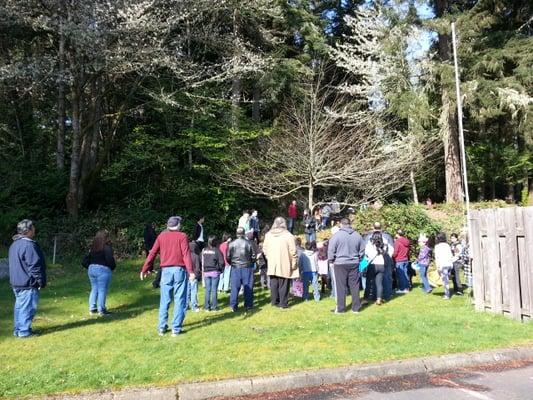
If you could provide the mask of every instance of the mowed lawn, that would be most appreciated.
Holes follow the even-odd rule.
[[[87,303],[89,284],[85,271],[74,262],[63,268],[50,268],[50,284],[43,292],[34,328],[42,334],[38,337],[24,340],[12,338],[12,318],[13,296],[6,280],[0,282],[0,396],[7,398],[130,386],[168,385],[177,383],[279,373],[296,370],[321,368],[519,345],[533,344],[533,324],[523,324],[498,316],[475,312],[468,297],[455,297],[450,301],[441,300],[442,288],[426,296],[418,288],[408,295],[398,296],[381,307],[371,305],[358,314],[334,315],[330,313],[335,303],[328,297],[319,302],[291,300],[289,310],[274,309],[269,304],[268,291],[256,290],[256,312],[249,314],[229,312],[227,295],[221,295],[221,311],[214,313],[187,313],[185,324],[186,333],[176,338],[169,336],[159,337],[156,332],[159,298],[159,292],[151,287],[151,279],[141,282],[138,276],[141,260],[120,263],[113,277],[107,304],[113,316],[105,318],[88,316]],[[203,290],[198,297],[203,305]]]

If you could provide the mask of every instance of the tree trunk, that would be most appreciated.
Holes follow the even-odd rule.
[[[413,200],[414,204],[419,204],[419,201],[418,196],[416,183],[415,179],[415,175],[413,170],[411,170],[410,173],[410,177],[412,188],[413,196]]]
[[[63,10],[59,10],[59,37],[58,60],[58,96],[57,107],[58,111],[57,120],[58,124],[57,129],[57,138],[56,161],[57,169],[61,171],[64,170],[65,162],[65,149],[64,145],[65,137],[65,64],[65,45],[64,22],[62,14]]]
[[[311,214],[313,212],[314,204],[314,186],[312,182],[310,180],[308,187],[308,208]]]
[[[484,201],[485,199],[485,183],[486,182],[482,181],[478,184],[477,189],[477,201]]]
[[[233,17],[233,38],[234,42],[233,67],[232,85],[231,104],[231,124],[233,129],[238,129],[239,109],[239,103],[241,91],[241,80],[238,74],[237,67],[239,52],[240,52],[238,22],[238,10],[234,8]]]
[[[506,202],[511,203],[515,203],[516,201],[514,189],[515,189],[514,184],[513,182],[507,182],[506,185]]]
[[[188,150],[188,167],[189,171],[192,171],[193,167],[193,151],[192,144],[190,144]],[[191,119],[190,126],[191,129],[193,129],[195,124],[195,121],[194,114]]]
[[[83,205],[86,194],[90,192],[91,177],[97,161],[102,120],[101,87],[101,78],[95,78],[91,84],[91,122],[86,124],[87,129],[91,126],[91,134],[84,137],[80,158],[81,171],[80,176],[80,183],[78,193],[78,202],[80,206]]]
[[[533,179],[530,177],[529,176],[528,183],[528,205],[533,205]]]
[[[446,188],[446,199],[447,203],[458,203],[463,201],[463,194],[461,178],[461,167],[459,147],[459,135],[457,123],[457,113],[455,105],[451,96],[452,88],[451,83],[445,81],[441,75],[442,96],[442,113],[439,121],[444,143],[445,170]],[[451,42],[449,33],[439,33],[438,38],[438,51],[439,57],[444,65],[450,64],[451,56]],[[448,11],[450,5],[448,0],[435,0],[435,13],[437,18],[442,18]]]
[[[459,146],[459,135],[457,125],[457,116],[456,109],[449,103],[449,108],[443,106],[443,112],[447,114],[443,116],[443,122],[447,126],[443,126],[445,134],[444,137],[446,192],[446,203],[459,203],[463,201],[463,193],[461,175],[461,168]],[[448,98],[448,93],[445,89],[443,92],[443,101],[451,102]]]
[[[19,143],[19,146],[22,157],[25,158],[26,156],[25,148],[24,133],[24,129],[18,106],[18,96],[16,91],[11,91],[11,97],[10,102],[14,113],[17,135],[17,139]]]
[[[79,210],[79,200],[80,166],[80,151],[82,135],[81,128],[81,117],[80,113],[81,91],[76,81],[71,92],[72,114],[72,128],[73,132],[72,137],[72,146],[71,161],[69,179],[69,188],[66,200],[67,211],[70,217],[77,218]]]
[[[260,104],[261,90],[258,82],[256,82],[253,89],[253,96],[252,115],[252,119],[256,122],[260,122],[261,116],[261,109]]]

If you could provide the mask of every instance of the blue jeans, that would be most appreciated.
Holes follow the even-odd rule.
[[[191,310],[195,310],[198,309],[198,296],[197,298],[198,290],[198,281],[199,280],[195,279],[193,281],[189,281],[189,282],[187,286],[187,303],[186,303]]]
[[[227,292],[231,289],[230,288],[231,266],[225,266],[224,272],[220,275],[218,290],[221,291]]]
[[[427,277],[428,267],[429,266],[418,263],[419,271],[420,276],[424,292],[429,292],[432,290]]]
[[[206,310],[216,310],[218,307],[217,290],[219,282],[220,276],[215,277],[205,277],[205,281],[206,289],[205,287],[204,308]]]
[[[177,333],[181,332],[183,323],[185,317],[187,305],[188,272],[184,267],[166,267],[162,269],[160,300],[158,331],[166,331],[168,327],[167,323],[170,304],[174,299],[174,308],[172,324],[172,332]]]
[[[106,299],[110,282],[111,281],[112,273],[111,269],[105,266],[95,264],[91,264],[88,269],[88,274],[91,286],[91,289],[89,297],[89,310],[91,311],[106,312]]]
[[[313,288],[313,293],[315,302],[320,300],[320,291],[318,281],[318,272],[303,272],[302,276],[303,286],[303,299],[308,300],[309,295],[308,290],[309,292],[309,284],[311,281]]]
[[[295,218],[288,218],[287,222],[288,222],[287,228],[291,233],[292,234],[294,230],[295,224]]]
[[[238,307],[238,296],[241,286],[244,286],[244,305],[245,309],[251,309],[253,305],[253,269],[248,267],[232,267],[231,279],[231,283],[230,306],[232,310],[236,311]]]
[[[329,221],[329,217],[322,217],[321,220],[321,227],[322,229],[326,229],[328,226]]]
[[[406,261],[404,262],[397,262],[396,265],[396,275],[397,279],[398,289],[403,291],[408,289],[409,287],[408,266],[408,262]]]
[[[314,232],[310,232],[312,233],[305,233],[305,239],[306,243],[308,243],[316,241],[316,233]]]
[[[14,336],[21,337],[25,337],[31,335],[32,331],[32,322],[37,310],[39,299],[39,290],[34,288],[29,289],[13,289],[15,297],[14,314]]]

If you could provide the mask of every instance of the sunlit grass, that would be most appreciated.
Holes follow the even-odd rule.
[[[141,282],[138,277],[141,260],[119,264],[111,284],[107,307],[115,314],[109,318],[89,317],[87,307],[89,284],[84,270],[75,262],[64,268],[51,268],[49,286],[43,292],[34,328],[43,334],[39,337],[23,340],[12,337],[12,317],[13,295],[6,281],[0,282],[0,396],[15,398],[22,396],[129,386],[157,385],[255,375],[272,374],[295,370],[337,366],[527,344],[532,344],[533,324],[523,324],[500,317],[474,311],[467,297],[455,297],[450,301],[442,301],[440,289],[433,295],[425,295],[419,290],[393,300],[382,307],[371,305],[359,314],[331,315],[330,310],[335,304],[329,297],[317,303],[292,300],[287,311],[271,308],[267,291],[256,290],[256,311],[250,315],[229,312],[227,295],[220,295],[222,310],[217,313],[187,313],[185,324],[186,334],[176,338],[158,336],[156,332],[159,292],[151,288],[150,281]],[[203,290],[198,297],[203,305]]]

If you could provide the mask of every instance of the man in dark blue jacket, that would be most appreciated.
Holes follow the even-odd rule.
[[[361,306],[359,295],[359,263],[364,253],[365,246],[363,238],[350,225],[350,221],[346,218],[341,219],[341,227],[339,231],[333,235],[328,244],[328,258],[329,262],[334,264],[337,306],[332,312],[337,313],[344,313],[346,305],[346,290],[348,286],[352,297],[352,312],[358,313]]]
[[[35,228],[32,221],[25,219],[18,223],[17,228],[17,234],[13,238],[13,243],[10,247],[8,256],[9,262],[10,283],[13,289],[15,295],[14,320],[14,336],[21,338],[29,337],[34,335],[32,328],[32,322],[36,312],[39,299],[39,289],[46,287],[46,266],[44,256],[39,246],[33,239],[35,235]]]

